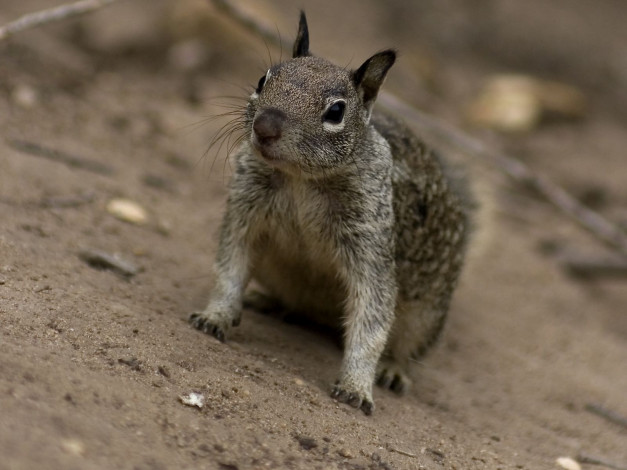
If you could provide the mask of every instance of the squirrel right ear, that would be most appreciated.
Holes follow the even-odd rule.
[[[393,50],[385,50],[374,55],[364,62],[357,70],[352,73],[352,79],[357,89],[362,96],[365,105],[369,108],[371,108],[388,71],[394,63],[396,58],[396,52]]]
[[[309,36],[307,22],[306,17],[304,11],[301,11],[299,23],[299,27],[296,39],[293,48],[293,58],[299,57],[310,56],[309,47]]]

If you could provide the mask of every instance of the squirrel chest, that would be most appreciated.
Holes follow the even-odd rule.
[[[342,181],[314,180],[302,180],[276,170],[271,173],[255,174],[253,179],[259,188],[248,188],[257,195],[255,207],[254,222],[250,224],[251,262],[252,277],[266,290],[281,300],[289,310],[306,312],[315,321],[332,326],[338,326],[342,315],[342,305],[346,296],[345,287],[340,280],[337,247],[338,241],[342,236],[342,221],[347,217],[354,217],[350,190],[342,186]]]

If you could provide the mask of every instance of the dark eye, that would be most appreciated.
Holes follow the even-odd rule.
[[[323,117],[323,121],[328,123],[335,124],[340,124],[343,119],[345,108],[345,101],[337,101],[328,108]]]
[[[266,81],[266,75],[265,75],[260,78],[256,89],[256,93],[260,93]]]

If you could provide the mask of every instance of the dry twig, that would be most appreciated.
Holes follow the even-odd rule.
[[[517,183],[534,190],[541,196],[609,247],[627,254],[627,233],[598,213],[584,206],[565,190],[542,175],[537,173],[516,158],[490,149],[478,140],[404,103],[389,93],[381,92],[379,103],[404,116],[438,139],[456,148],[465,153],[488,161]],[[279,44],[279,39],[272,31],[244,13],[229,0],[210,0],[218,9],[254,33],[260,35],[270,43]]]
[[[29,141],[15,139],[11,139],[6,142],[16,150],[53,161],[62,163],[70,167],[82,169],[103,175],[110,175],[115,172],[111,167],[98,161],[90,160],[68,153],[64,151],[48,147]]]
[[[584,206],[565,190],[551,181],[543,175],[539,174],[519,160],[506,154],[489,149],[485,144],[450,126],[404,103],[389,93],[381,93],[380,103],[403,116],[431,134],[437,139],[450,145],[467,154],[484,159],[492,164],[517,183],[533,190],[606,245],[627,255],[627,233],[617,225],[611,222],[598,213]]]
[[[95,269],[105,270],[109,270],[122,277],[128,279],[136,275],[140,270],[129,262],[119,258],[117,256],[98,250],[86,249],[80,251],[78,254],[80,259]]]
[[[577,461],[580,463],[585,464],[603,466],[615,470],[627,470],[627,466],[615,464],[604,459],[584,454],[577,455]]]
[[[586,257],[579,255],[564,255],[559,257],[559,261],[562,266],[571,276],[583,279],[602,278],[623,278],[627,277],[627,257]]]
[[[621,415],[614,411],[603,406],[599,404],[593,403],[589,403],[585,405],[585,409],[590,412],[604,418],[612,423],[617,424],[627,429],[627,417]]]
[[[40,200],[38,204],[40,207],[57,209],[64,208],[72,208],[81,206],[93,202],[95,198],[94,192],[85,192],[76,195],[68,196],[57,196],[45,197]]]
[[[82,0],[69,4],[65,4],[52,8],[24,15],[16,20],[0,27],[0,41],[5,39],[14,34],[24,30],[52,22],[58,21],[99,9],[115,2],[119,0]]]
[[[273,44],[277,46],[281,45],[280,39],[275,32],[275,31],[258,22],[255,18],[247,14],[237,7],[229,0],[210,0],[213,5],[219,10],[234,20],[248,30],[263,38],[268,44]]]
[[[391,446],[387,446],[388,451],[398,453],[398,454],[413,458],[416,458],[419,457],[415,454],[402,450],[395,448]]]

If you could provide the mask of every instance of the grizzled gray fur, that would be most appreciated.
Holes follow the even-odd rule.
[[[245,139],[235,157],[227,209],[223,221],[215,266],[216,280],[207,309],[190,315],[191,324],[223,341],[230,327],[239,325],[243,305],[277,305],[323,324],[344,328],[344,359],[331,396],[369,413],[373,412],[372,386],[375,381],[400,393],[409,383],[407,372],[410,361],[424,353],[439,335],[463,261],[468,234],[470,199],[462,181],[450,176],[440,159],[396,119],[372,110],[379,89],[397,55],[390,49],[374,55],[353,72],[310,54],[306,19],[302,13],[292,59],[271,67],[249,99],[243,118]],[[244,294],[251,278],[263,288],[264,293]]]

